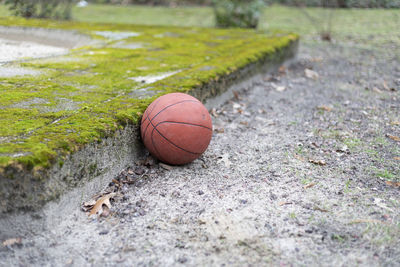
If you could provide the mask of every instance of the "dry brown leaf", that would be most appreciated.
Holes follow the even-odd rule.
[[[400,121],[392,121],[391,124],[396,126],[400,126]]]
[[[283,65],[279,67],[278,72],[282,74],[285,74],[286,72],[286,70],[285,65],[284,67]]]
[[[386,81],[383,81],[383,85],[384,89],[390,91],[390,87],[388,86]]]
[[[241,121],[240,123],[241,125],[248,126],[248,122],[244,121]]]
[[[397,142],[400,142],[400,137],[387,134],[387,137]]]
[[[90,215],[94,215],[96,214],[101,215],[101,214],[103,211],[103,205],[108,206],[106,207],[111,208],[111,206],[110,199],[116,196],[116,193],[109,193],[99,198],[96,202],[96,203],[91,210],[89,214]]]
[[[220,133],[224,133],[224,131],[225,131],[223,127],[215,127],[214,130],[215,132]]]
[[[294,204],[291,202],[282,201],[284,202],[280,202],[279,205],[280,206],[289,205],[290,204]]]
[[[328,210],[320,208],[320,207],[315,206],[314,209],[315,210],[323,212],[330,212]]]
[[[212,108],[210,112],[212,116],[217,117],[219,116],[217,112],[216,108]]]
[[[297,154],[294,154],[294,157],[299,160],[301,161],[305,161],[306,159],[303,157]]]
[[[18,237],[19,238],[14,238],[8,239],[2,242],[2,244],[5,248],[6,246],[21,245],[22,243],[22,238]]]
[[[238,100],[239,100],[240,96],[239,98],[239,93],[237,91],[233,90],[233,94],[235,99]]]
[[[373,86],[372,91],[373,91],[380,94],[382,93],[382,90],[378,89],[380,88],[374,87]]]
[[[354,220],[348,223],[351,224],[366,223],[385,223],[379,220],[369,219],[356,219],[358,220]]]
[[[82,209],[85,213],[86,212],[92,209],[93,207],[96,203],[97,202],[93,199],[87,202],[84,202],[82,205]]]
[[[395,157],[392,159],[400,161],[400,157]]]
[[[174,167],[173,166],[162,163],[159,163],[159,166],[166,170],[170,170],[169,171],[174,169]]]
[[[307,78],[317,80],[319,78],[319,74],[318,73],[314,71],[309,69],[305,69],[305,75]]]
[[[400,187],[400,182],[386,181],[385,183],[390,186],[396,187]]]
[[[304,186],[304,189],[307,189],[312,187],[316,185],[317,184],[313,182],[311,183],[310,183]]]
[[[319,62],[323,61],[323,58],[321,57],[314,57],[316,58],[311,58],[311,61],[314,62]]]
[[[317,160],[309,159],[309,162],[314,164],[322,166],[326,165],[326,162],[323,160]]]
[[[329,112],[333,109],[331,107],[323,105],[319,106],[318,105],[317,109],[327,111]]]

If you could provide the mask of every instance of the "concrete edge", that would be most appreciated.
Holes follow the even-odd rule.
[[[51,178],[45,180],[39,179],[32,174],[19,170],[15,175],[19,177],[14,179],[0,179],[0,215],[7,213],[12,213],[16,216],[28,211],[38,211],[48,202],[55,200],[62,209],[75,209],[88,197],[104,188],[116,174],[143,155],[145,150],[141,142],[138,126],[134,125],[128,125],[122,130],[118,131],[111,137],[105,139],[100,142],[89,145],[64,159],[62,164],[57,164],[41,174]],[[207,108],[218,106],[230,98],[233,90],[238,91],[247,88],[261,79],[261,73],[267,73],[272,71],[289,59],[294,57],[297,51],[299,40],[294,40],[286,47],[280,50],[219,79],[194,89],[190,93],[205,103]],[[7,229],[7,224],[4,217],[0,221],[0,229]]]

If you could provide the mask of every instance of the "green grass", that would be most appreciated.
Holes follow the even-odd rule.
[[[88,22],[94,22],[117,23],[130,24],[153,25],[188,26],[212,27],[214,24],[214,18],[212,9],[207,7],[182,7],[172,8],[160,7],[138,6],[126,6],[104,5],[89,5],[88,7],[82,8],[75,7],[73,10],[73,19],[77,21]]]
[[[175,8],[140,6],[91,5],[84,8],[73,7],[73,20],[84,22],[122,23],[127,24],[184,26],[213,27],[215,23],[212,8],[208,7],[179,7]],[[371,45],[390,46],[395,46],[400,43],[400,9],[338,9],[333,12],[333,20],[332,30],[334,39],[340,42],[353,43],[365,45],[367,43]],[[304,12],[296,8],[274,5],[266,8],[260,22],[259,29],[263,30],[276,29],[285,30],[298,33],[304,36],[305,41],[317,36],[317,27],[314,25],[322,25],[323,28],[327,28],[329,14],[332,10],[317,8],[305,8],[304,11],[306,12],[318,22],[313,24],[304,14]],[[3,5],[0,5],[0,16],[6,16],[10,14]]]
[[[91,22],[130,23],[134,24],[155,25],[193,26],[212,27],[215,25],[212,7],[184,7],[172,8],[140,6],[124,6],[92,5],[85,8],[74,8],[73,13],[73,19],[78,21]],[[333,38],[341,42],[347,42],[361,44],[368,43],[372,45],[391,45],[400,43],[400,9],[338,9],[333,11],[333,24],[332,26]],[[296,8],[274,5],[266,8],[260,22],[259,29],[264,30],[276,29],[285,30],[298,33],[308,39],[316,37],[317,33],[317,27],[303,14],[304,12]],[[328,22],[327,18],[331,10],[316,8],[307,8],[303,10],[317,20],[317,24],[327,28]]]

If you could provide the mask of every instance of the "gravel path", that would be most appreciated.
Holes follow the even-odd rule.
[[[400,135],[399,57],[380,52],[317,44],[303,46],[297,59],[287,68],[282,68],[275,75],[266,75],[264,80],[238,95],[213,113],[215,131],[211,145],[202,158],[187,166],[170,169],[150,161],[138,162],[115,179],[108,190],[112,190],[121,185],[109,216],[91,220],[81,211],[58,218],[44,218],[43,231],[23,235],[22,244],[0,248],[0,265],[72,266],[129,266],[222,265],[245,266],[255,265],[310,266],[383,266],[400,265],[400,202],[399,187],[387,181],[400,181],[400,143],[394,139]]]

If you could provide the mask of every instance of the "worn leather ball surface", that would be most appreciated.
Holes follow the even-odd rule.
[[[173,165],[182,165],[190,162],[198,158],[207,148],[210,142],[212,135],[212,121],[207,109],[199,100],[189,95],[182,93],[171,93],[162,96],[153,101],[146,110],[142,118],[141,125],[141,137],[146,147],[152,155],[161,161]]]

